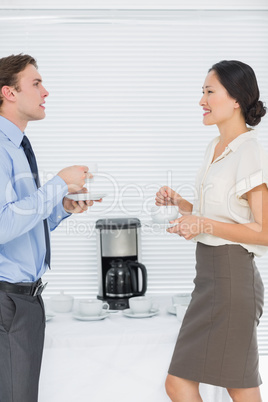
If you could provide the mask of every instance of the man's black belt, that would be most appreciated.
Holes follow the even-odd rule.
[[[23,285],[19,284],[6,282],[4,281],[0,281],[0,291],[3,291],[7,293],[12,293],[24,295],[35,296],[40,295],[46,287],[47,283],[43,284],[40,278],[39,280],[28,285],[28,284]]]

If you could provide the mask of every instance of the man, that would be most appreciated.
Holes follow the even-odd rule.
[[[49,231],[55,229],[61,221],[72,213],[84,212],[93,202],[74,202],[64,197],[67,192],[81,191],[85,183],[85,178],[90,175],[86,166],[74,166],[65,168],[45,184],[40,186],[34,154],[24,131],[29,121],[40,120],[45,117],[45,103],[48,93],[42,83],[42,79],[37,70],[36,61],[31,56],[19,54],[0,59],[0,363],[0,402],[38,402],[38,385],[44,339],[45,317],[41,294],[43,286],[40,278],[49,266],[50,254]]]

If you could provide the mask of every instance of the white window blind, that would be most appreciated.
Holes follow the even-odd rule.
[[[42,0],[24,0],[23,3],[19,0],[1,0],[0,8],[5,9],[37,9],[41,10],[48,9],[65,9],[100,10],[112,9],[113,10],[181,10],[190,10],[194,9],[201,10],[268,10],[268,5],[266,0],[255,0],[254,3],[250,0],[219,0],[216,2],[211,2],[211,0],[203,0],[200,5],[200,0],[189,0],[186,2],[175,0],[107,0],[75,0],[77,1],[70,0],[46,0],[45,4]]]
[[[98,163],[99,172],[93,185],[95,189],[108,194],[100,205],[96,204],[87,213],[69,218],[52,234],[52,270],[43,278],[49,282],[46,292],[46,297],[64,290],[78,298],[97,294],[97,265],[95,223],[97,219],[107,217],[138,217],[142,222],[150,220],[149,212],[154,203],[155,192],[164,184],[171,186],[189,200],[193,198],[195,173],[201,163],[206,145],[217,133],[216,128],[202,126],[202,110],[198,103],[201,96],[201,90],[207,71],[214,63],[223,59],[238,59],[251,65],[256,73],[261,91],[261,99],[268,100],[267,66],[268,62],[268,11],[161,11],[19,10],[0,10],[0,57],[23,51],[36,57],[45,86],[50,92],[46,105],[47,117],[41,121],[29,123],[27,131],[37,155],[41,179],[46,180],[66,166],[74,164],[89,164],[93,161]],[[143,226],[141,235],[142,249],[142,262],[148,269],[148,292],[154,294],[193,290],[195,244],[156,229],[152,230]],[[268,309],[267,306],[259,331],[261,353],[268,353]],[[268,118],[265,118],[258,129],[261,142],[268,151]],[[267,256],[256,260],[264,281],[268,285]]]

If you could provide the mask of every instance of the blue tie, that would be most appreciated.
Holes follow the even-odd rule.
[[[21,143],[30,166],[37,188],[40,187],[40,182],[39,178],[37,165],[35,156],[32,147],[28,138],[24,135],[23,139]],[[48,228],[48,223],[46,218],[44,221],[43,219],[45,238],[46,246],[46,250],[45,261],[48,265],[50,268],[51,253],[50,246],[50,242]]]

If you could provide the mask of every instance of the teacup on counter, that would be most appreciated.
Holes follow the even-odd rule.
[[[96,299],[83,299],[79,301],[78,308],[79,313],[83,316],[94,317],[100,316],[101,315],[103,311],[108,312],[109,308],[109,304],[100,300]]]
[[[137,296],[135,297],[131,297],[129,300],[129,305],[130,309],[133,314],[145,314],[150,312],[154,306],[152,297],[148,296]]]
[[[191,300],[191,293],[190,293],[184,292],[186,293],[178,293],[173,295],[172,298],[172,304],[174,305],[176,304],[189,305],[189,304]]]
[[[191,300],[191,293],[179,293],[172,296],[172,303],[174,308],[176,312],[176,315],[179,321],[182,321],[189,305]]]
[[[72,311],[73,307],[74,297],[70,295],[65,294],[64,291],[61,291],[60,294],[55,295],[51,297],[49,303],[52,310],[59,313],[67,313],[71,311]]]

